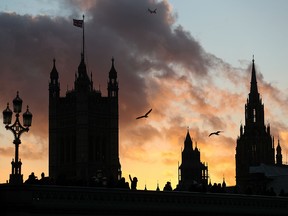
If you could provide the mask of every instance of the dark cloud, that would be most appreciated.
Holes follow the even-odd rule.
[[[177,73],[177,71],[169,69],[168,64],[175,63],[190,69],[194,73],[207,74],[206,66],[202,48],[194,38],[180,26],[173,28],[174,18],[166,2],[142,1],[98,1],[94,5],[90,3],[89,14],[90,18],[85,25],[86,35],[87,62],[89,69],[93,74],[95,88],[99,87],[105,94],[107,75],[111,65],[110,60],[114,55],[116,68],[119,74],[121,103],[130,105],[123,105],[129,113],[133,110],[142,111],[141,107],[146,108],[148,103],[145,96],[146,82],[145,76],[156,70],[165,74],[170,73]],[[29,103],[32,111],[39,116],[38,111],[43,115],[47,114],[47,105],[49,72],[52,68],[52,59],[56,57],[56,66],[60,75],[61,89],[61,94],[64,95],[67,88],[73,88],[73,79],[80,59],[81,41],[81,30],[73,26],[71,21],[60,17],[52,18],[45,16],[22,16],[15,14],[9,14],[1,13],[1,24],[6,30],[1,32],[2,53],[1,58],[5,63],[2,67],[2,75],[6,79],[2,81],[0,91],[1,95],[7,95],[6,100],[13,98],[18,89],[25,102]],[[150,7],[158,8],[156,16],[151,15],[146,9]],[[73,7],[83,5],[79,1],[73,1],[68,4]],[[124,120],[126,116],[124,111]]]

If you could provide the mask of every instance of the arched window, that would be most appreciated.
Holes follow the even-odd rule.
[[[256,111],[257,110],[253,109],[253,122],[256,122]]]

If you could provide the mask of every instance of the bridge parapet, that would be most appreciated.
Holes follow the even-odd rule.
[[[72,214],[79,215],[88,214],[99,215],[143,215],[159,213],[169,215],[186,215],[190,214],[199,215],[209,215],[213,214],[226,215],[287,215],[288,209],[288,198],[281,197],[259,196],[231,194],[202,193],[188,192],[164,191],[151,191],[115,189],[88,187],[73,187],[55,186],[33,185],[22,185],[18,186],[6,185],[0,185],[0,196],[6,213],[15,213],[18,215],[30,213],[39,215],[66,214]]]

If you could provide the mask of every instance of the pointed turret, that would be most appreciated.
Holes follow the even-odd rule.
[[[111,61],[112,61],[112,65],[111,68],[109,72],[109,79],[111,79],[112,81],[112,79],[116,80],[117,78],[117,73],[114,66],[114,58],[112,58]]]
[[[196,141],[196,146],[194,150],[193,149],[193,142],[190,135],[188,127],[186,137],[184,141],[184,148],[182,152],[182,162],[180,166],[179,167],[179,174],[178,172],[179,180],[179,189],[182,190],[188,190],[190,189],[192,185],[198,184],[207,185],[208,169],[208,168],[205,164],[201,162],[200,157],[200,151],[199,151],[197,146],[197,142]]]
[[[224,192],[226,188],[226,184],[225,177],[223,175],[222,188],[223,192]]]
[[[184,143],[184,150],[182,151],[188,150],[192,151],[193,149],[193,143],[189,133],[189,128],[187,131],[186,137]]]
[[[250,87],[250,92],[248,98],[247,103],[245,106],[246,111],[245,114],[245,120],[246,126],[251,125],[256,125],[259,127],[264,127],[264,104],[263,106],[262,101],[260,98],[258,91],[256,76],[255,64],[254,63],[254,59],[253,57],[252,64],[252,69]]]
[[[58,98],[60,94],[60,84],[58,78],[59,80],[59,75],[57,70],[56,67],[55,63],[56,61],[54,57],[53,62],[53,67],[50,73],[50,77],[49,90],[49,97],[52,98]]]
[[[74,84],[75,86],[75,90],[79,92],[86,91],[91,91],[93,89],[92,84],[92,83],[89,78],[87,72],[86,65],[84,60],[84,56],[82,52],[81,54],[81,61],[78,67],[78,75],[76,79]]]
[[[57,80],[57,82],[59,77],[58,72],[56,68],[55,63],[56,61],[54,57],[53,62],[53,67],[50,73],[50,79],[53,80]]]
[[[280,144],[279,137],[278,140],[278,144],[276,150],[277,154],[276,152],[276,164],[278,165],[282,165],[282,150]]]
[[[84,55],[82,52],[81,56],[81,60],[80,63],[78,67],[78,75],[79,77],[83,77],[87,76],[88,78],[87,74],[86,65],[84,59]]]
[[[114,66],[114,58],[112,58],[112,64],[109,74],[108,89],[107,87],[108,91],[108,97],[118,97],[118,90],[119,90],[117,78],[117,73]]]
[[[251,77],[250,88],[250,92],[249,96],[252,97],[248,99],[252,100],[250,99],[255,99],[259,98],[259,96],[257,84],[256,73],[254,61],[254,57],[253,56],[252,65],[252,72]]]

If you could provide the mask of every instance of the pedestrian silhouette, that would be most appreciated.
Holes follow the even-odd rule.
[[[167,191],[172,191],[172,189],[171,182],[168,181],[164,187],[164,189],[162,190]]]
[[[27,180],[24,182],[27,184],[36,184],[38,180],[33,171],[29,176]]]
[[[138,179],[135,177],[134,176],[132,180],[131,175],[129,175],[129,178],[131,182],[131,189],[133,190],[137,190],[137,185]]]

